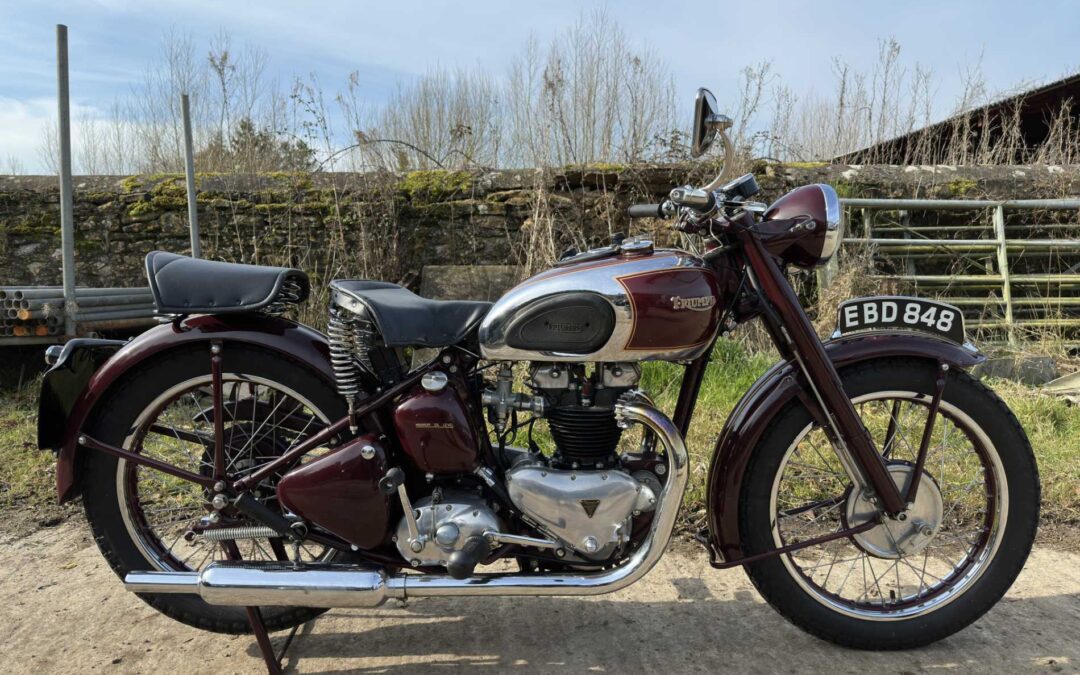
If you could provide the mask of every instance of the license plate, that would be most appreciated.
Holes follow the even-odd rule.
[[[953,306],[932,300],[899,296],[884,296],[849,300],[841,304],[838,311],[837,335],[879,330],[907,330],[928,333],[962,345],[965,340],[964,320],[960,310]]]

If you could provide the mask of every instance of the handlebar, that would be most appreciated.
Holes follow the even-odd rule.
[[[714,190],[687,186],[678,187],[671,190],[668,200],[660,204],[639,204],[630,206],[628,215],[632,218],[662,218],[675,216],[680,209],[687,209],[701,216],[711,214],[718,206],[728,206],[735,205],[755,211],[763,211],[757,203],[746,200],[760,192],[760,188],[753,175],[748,173]]]

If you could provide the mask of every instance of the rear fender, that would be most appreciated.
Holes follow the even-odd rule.
[[[157,326],[127,343],[99,367],[66,412],[55,407],[44,420],[39,419],[39,428],[48,427],[62,431],[38,436],[43,448],[58,450],[57,487],[59,502],[63,503],[77,496],[77,437],[84,427],[94,418],[98,404],[126,373],[148,360],[165,352],[202,342],[223,341],[226,363],[229,343],[254,345],[298,361],[333,384],[327,338],[318,331],[289,320],[257,314],[204,315]]]
[[[75,406],[83,395],[89,382],[100,368],[114,353],[125,345],[125,341],[79,338],[75,338],[60,346],[50,347],[46,354],[46,360],[52,365],[43,377],[38,407],[38,445],[40,449],[58,451],[63,445],[65,425]]]
[[[777,364],[764,374],[748,391],[732,411],[718,440],[711,461],[707,484],[708,521],[711,544],[724,560],[735,560],[743,555],[741,538],[738,525],[740,492],[751,455],[757,443],[774,418],[792,399],[810,394],[801,385],[801,374],[794,363],[786,361]],[[985,356],[970,345],[961,346],[950,342],[909,332],[896,332],[852,336],[826,342],[823,347],[837,369],[879,358],[899,356],[915,357],[965,370],[986,360]]]

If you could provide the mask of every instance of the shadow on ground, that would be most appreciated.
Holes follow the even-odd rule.
[[[490,670],[601,672],[881,672],[904,673],[947,670],[954,672],[1078,672],[1080,668],[1080,595],[1073,593],[1044,597],[1006,599],[989,616],[948,639],[925,648],[904,652],[863,652],[836,647],[802,633],[761,602],[738,572],[711,573],[736,582],[719,598],[703,579],[688,577],[665,580],[678,596],[668,600],[634,601],[632,592],[619,594],[628,600],[550,598],[465,600],[425,599],[402,609],[334,611],[300,630],[287,654],[286,667],[304,672],[340,673],[353,672],[431,673],[431,669],[485,668]],[[247,654],[258,659],[258,650],[251,646]],[[284,633],[273,641],[280,650]]]

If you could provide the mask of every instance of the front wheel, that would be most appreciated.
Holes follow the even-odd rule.
[[[918,497],[901,519],[887,519],[871,530],[745,566],[753,583],[772,606],[798,626],[819,637],[849,647],[877,650],[911,648],[937,641],[965,627],[988,611],[1005,593],[1019,573],[1031,549],[1037,527],[1040,489],[1035,460],[1025,433],[1009,408],[990,390],[963,372],[949,372],[921,475],[915,477],[915,465],[939,371],[933,363],[896,358],[862,364],[840,371],[842,382],[902,492],[912,480],[919,480]],[[755,449],[740,501],[740,521],[746,556],[852,528],[877,515],[871,496],[853,488],[826,436],[801,403],[794,402],[783,409]]]

